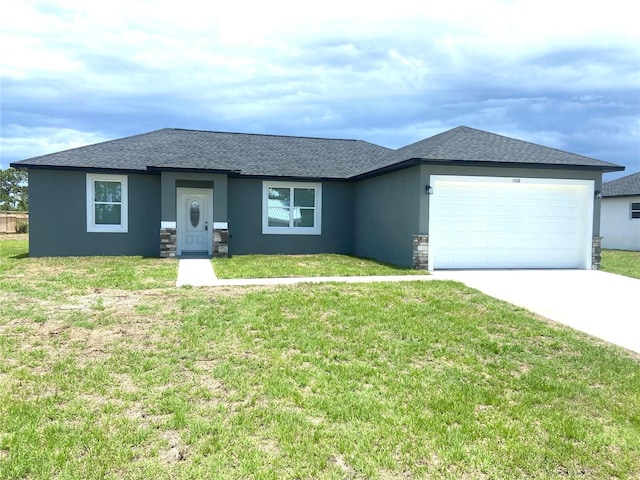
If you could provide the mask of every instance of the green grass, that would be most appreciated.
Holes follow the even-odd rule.
[[[120,259],[134,274],[113,282],[114,287],[88,288],[99,278],[118,274],[105,258],[93,261],[95,272],[80,260],[37,259],[36,266],[52,279],[79,265],[75,283],[61,280],[60,293],[50,294],[50,286],[35,274],[33,259],[20,257],[22,249],[1,249],[0,346],[0,479],[99,478],[170,479],[247,478],[256,479],[431,478],[638,478],[640,474],[640,363],[637,356],[555,324],[546,323],[523,310],[453,282],[434,281],[391,284],[326,284],[274,287],[177,289],[165,282],[167,262],[144,259]],[[137,277],[153,278],[150,285]]]
[[[245,255],[213,259],[213,265],[217,276],[224,279],[243,278],[311,277],[328,276],[355,276],[426,274],[426,272],[405,268],[383,263],[373,260],[335,254],[319,254],[317,255]]]
[[[640,252],[632,251],[608,250],[602,250],[601,269],[608,272],[640,279]]]
[[[26,285],[35,287],[38,292],[48,295],[75,293],[104,288],[134,290],[168,287],[175,285],[178,264],[175,260],[135,257],[80,257],[34,258],[28,257],[28,240],[9,240],[3,239],[0,243],[0,272],[6,272],[0,280],[0,289],[7,291],[22,292]]]

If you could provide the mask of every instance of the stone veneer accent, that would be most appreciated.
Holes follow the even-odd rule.
[[[213,229],[213,257],[228,257],[228,229]]]
[[[429,239],[428,235],[421,234],[413,235],[413,268],[419,270],[428,270]]]
[[[592,242],[592,270],[600,270],[601,266],[601,247],[602,237],[593,237]]]
[[[160,228],[160,258],[171,258],[176,256],[177,241],[176,228]]]

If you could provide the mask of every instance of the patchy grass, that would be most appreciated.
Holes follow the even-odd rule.
[[[316,255],[244,255],[225,258],[213,259],[213,265],[217,276],[224,279],[243,278],[311,277],[328,276],[358,276],[426,274],[427,272],[405,268],[383,263],[373,260],[344,255],[332,254],[320,254]]]
[[[403,479],[412,478],[635,478],[640,476],[640,361],[631,354],[555,324],[546,323],[523,310],[453,282],[419,282],[396,284],[326,284],[277,287],[179,289],[165,287],[165,262],[138,258],[125,263],[136,275],[154,278],[152,289],[141,280],[113,282],[117,287],[88,288],[113,268],[101,259],[94,261],[95,272],[84,264],[45,259],[13,258],[2,249],[2,265],[13,264],[0,271],[3,294],[0,298],[0,478],[151,478],[166,479],[235,478]],[[74,285],[63,278],[55,295],[34,271],[18,278],[19,272],[37,266],[53,279],[80,265]]]
[[[602,250],[601,269],[608,272],[640,279],[640,252],[632,251],[610,250]]]
[[[76,257],[34,258],[28,257],[28,240],[6,240],[0,242],[0,272],[6,272],[0,280],[0,289],[7,292],[28,293],[24,290],[32,289],[35,295],[54,296],[71,293],[83,293],[89,290],[108,288],[131,290],[170,287],[174,285],[177,274],[177,260],[135,257]]]

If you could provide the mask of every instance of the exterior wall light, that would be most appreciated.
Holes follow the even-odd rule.
[[[595,198],[598,199],[602,199],[602,192],[600,191],[595,191]]]
[[[427,185],[425,189],[425,190],[428,195],[432,195],[433,193],[433,188],[429,185]]]

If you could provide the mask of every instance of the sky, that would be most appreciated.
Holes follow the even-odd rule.
[[[336,0],[317,2],[292,1],[116,0],[97,2],[82,0],[25,0],[3,3],[0,26],[0,166],[7,169],[9,162],[168,127],[220,131],[360,139],[395,149],[455,127],[464,125],[623,165],[626,172],[605,175],[605,181],[640,171],[640,28],[628,0],[483,0],[469,1],[395,0],[391,2]]]

